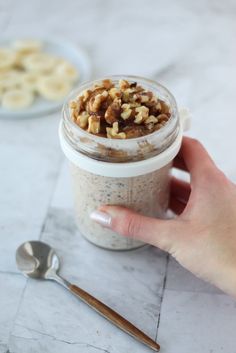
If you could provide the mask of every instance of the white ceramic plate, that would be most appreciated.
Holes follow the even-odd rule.
[[[66,59],[78,69],[79,73],[79,78],[72,88],[73,89],[80,83],[86,81],[90,79],[91,72],[91,68],[90,61],[86,53],[79,46],[69,43],[64,39],[60,40],[56,39],[50,39],[34,38],[43,42],[43,51],[54,54]],[[40,115],[45,115],[61,109],[61,108],[65,100],[53,102],[54,101],[48,101],[41,97],[36,97],[34,103],[29,107],[22,110],[16,111],[12,111],[5,109],[0,106],[0,118],[28,118]],[[0,47],[5,46],[9,47],[16,38],[9,38],[5,39],[0,39]]]

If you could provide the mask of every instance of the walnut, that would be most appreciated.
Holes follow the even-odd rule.
[[[83,101],[82,97],[80,97],[75,101],[71,101],[69,104],[70,109],[71,113],[71,115],[74,121],[76,121],[77,118],[80,112],[83,108]]]
[[[158,120],[155,116],[151,115],[144,121],[145,125],[152,123],[154,124],[158,122]]]
[[[85,102],[90,98],[92,91],[91,90],[87,90],[85,91],[84,91],[82,95],[83,97],[83,102]]]
[[[105,113],[105,116],[104,116],[107,123],[111,125],[119,119],[121,111],[121,100],[119,99],[115,99],[108,107]]]
[[[107,79],[106,79],[102,81],[102,86],[107,90],[112,88],[113,86],[114,88],[114,85],[111,80]]]
[[[124,90],[130,87],[130,83],[126,80],[119,80],[119,86],[121,90]]]
[[[130,106],[130,104],[124,104],[121,106],[122,110],[121,117],[125,120],[129,118],[131,116],[132,110]]]
[[[103,93],[99,93],[92,97],[91,98],[89,101],[89,108],[90,112],[98,112],[103,101],[105,101],[108,95],[108,92],[106,91],[101,92]]]
[[[171,117],[171,113],[169,105],[164,101],[160,99],[153,93],[147,90],[135,82],[129,82],[126,80],[120,80],[118,85],[107,79],[106,79],[91,88],[83,92],[83,94],[70,102],[70,115],[74,122],[87,131],[102,137],[122,139],[125,138],[134,138],[146,135],[162,128]]]
[[[89,114],[85,111],[84,111],[77,117],[76,121],[79,126],[84,129],[86,128],[88,124]]]
[[[145,135],[143,126],[141,125],[136,125],[132,126],[129,126],[124,129],[125,135],[126,133],[126,138],[130,139],[131,138],[135,138]]]
[[[158,130],[163,127],[163,124],[162,123],[158,123],[154,125],[154,129],[155,131]]]
[[[147,117],[148,119],[149,110],[150,109],[144,106],[140,106],[140,107],[135,108],[135,110],[137,114],[136,114],[134,122],[137,124],[141,124]]]
[[[124,139],[126,138],[126,134],[124,132],[120,132],[119,134],[119,127],[118,122],[114,122],[112,126],[112,128],[107,127],[106,129],[107,133],[107,137],[109,138],[113,138]]]
[[[158,118],[158,122],[160,123],[165,122],[169,120],[169,117],[165,114],[159,114],[157,118]]]
[[[92,115],[94,116],[89,116],[88,121],[88,129],[87,131],[93,134],[98,134],[100,131],[100,118],[101,117],[97,116]]]
[[[78,102],[76,101],[70,101],[69,106],[71,109],[78,109]]]
[[[122,100],[125,102],[130,102],[131,98],[131,93],[133,93],[133,90],[130,88],[125,89],[122,93]]]
[[[161,110],[161,112],[165,114],[170,112],[170,108],[169,107],[164,101],[160,100]]]
[[[109,94],[113,100],[118,97],[119,98],[120,98],[122,94],[120,90],[114,87],[109,90]]]

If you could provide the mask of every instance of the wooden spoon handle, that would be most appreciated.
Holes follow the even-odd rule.
[[[131,323],[124,318],[119,314],[109,307],[88,293],[75,285],[71,284],[69,287],[70,291],[77,295],[80,299],[91,307],[119,328],[138,340],[157,352],[160,350],[160,346],[153,340],[140,330]]]

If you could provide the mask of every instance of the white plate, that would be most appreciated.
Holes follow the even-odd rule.
[[[64,39],[61,40],[57,39],[52,39],[34,38],[43,42],[43,51],[57,55],[68,60],[72,64],[76,67],[79,72],[79,78],[72,88],[73,89],[80,83],[86,81],[90,79],[91,72],[91,68],[90,61],[88,56],[79,46],[69,43]],[[29,107],[22,110],[16,111],[12,111],[5,109],[0,106],[0,118],[29,118],[38,115],[45,115],[61,109],[64,102],[64,99],[61,101],[52,102],[54,101],[48,101],[41,97],[36,97],[34,103]],[[5,39],[0,39],[0,47],[5,46],[9,47],[16,38],[9,38]]]

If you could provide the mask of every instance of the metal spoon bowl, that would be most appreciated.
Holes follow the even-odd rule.
[[[82,289],[64,279],[57,274],[60,264],[59,258],[53,249],[48,245],[39,241],[28,241],[19,246],[16,252],[16,262],[19,270],[26,276],[33,278],[40,279],[53,280],[64,286],[67,289],[78,297],[84,302],[115,325],[133,337],[146,345],[155,351],[159,351],[160,347],[158,344],[115,311]]]

